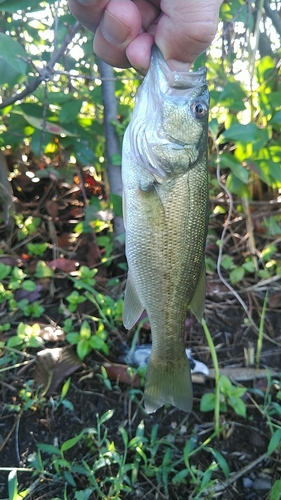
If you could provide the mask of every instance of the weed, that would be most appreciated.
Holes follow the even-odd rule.
[[[247,389],[244,387],[238,387],[232,384],[228,377],[224,375],[220,375],[218,382],[218,387],[220,396],[219,403],[219,409],[221,413],[226,413],[228,406],[231,406],[235,413],[245,418],[246,416],[246,405],[243,400],[242,397],[245,393]],[[202,396],[200,404],[200,411],[206,412],[214,410],[216,406],[216,393],[207,393]]]
[[[27,248],[29,255],[36,256],[43,256],[43,255],[49,246],[48,243],[43,242],[41,243],[33,243],[29,242],[28,244],[27,242]]]
[[[19,349],[24,349],[28,347],[35,348],[41,347],[44,343],[40,336],[41,329],[39,324],[35,323],[33,325],[29,325],[22,322],[18,326],[16,335],[11,337],[7,342],[7,346]]]
[[[83,320],[79,333],[71,332],[67,333],[66,337],[69,342],[77,346],[77,353],[80,359],[84,359],[93,349],[104,352],[106,354],[108,354],[108,345],[106,344],[107,334],[101,321],[98,322],[98,326],[92,334],[92,331],[89,323],[87,320]],[[94,321],[92,324],[95,325]]]

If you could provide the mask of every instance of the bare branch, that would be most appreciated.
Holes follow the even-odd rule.
[[[106,142],[107,162],[107,173],[111,192],[118,195],[122,196],[121,165],[113,165],[112,158],[115,155],[119,155],[121,159],[121,154],[119,142],[115,127],[112,123],[117,121],[117,103],[115,95],[115,85],[113,79],[113,68],[103,61],[100,60],[99,66],[102,82],[102,94],[104,109],[104,122]],[[114,237],[118,236],[124,233],[124,226],[122,217],[116,216],[114,218]],[[119,250],[118,239],[115,243],[115,249]]]
[[[49,79],[53,69],[56,63],[64,53],[67,47],[80,27],[80,24],[77,20],[74,25],[70,29],[68,34],[65,38],[62,44],[57,51],[54,52],[48,64],[42,69],[36,69],[39,75],[30,82],[25,88],[22,92],[15,94],[1,103],[0,104],[0,110],[20,100],[22,100],[36,90],[40,83]]]

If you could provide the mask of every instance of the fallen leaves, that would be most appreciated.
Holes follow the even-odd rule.
[[[71,346],[63,347],[45,349],[37,353],[37,358],[34,376],[35,385],[42,385],[43,389],[43,395],[49,395],[55,392],[60,383],[67,377],[80,368],[82,364]]]

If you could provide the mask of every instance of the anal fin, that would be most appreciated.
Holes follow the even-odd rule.
[[[123,317],[123,323],[126,329],[131,329],[136,323],[140,317],[144,309],[140,301],[138,296],[131,276],[129,271],[128,275],[125,292],[124,302]]]

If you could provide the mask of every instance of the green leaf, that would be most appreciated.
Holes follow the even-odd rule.
[[[0,263],[0,281],[3,281],[10,273],[12,269],[12,267],[8,265],[6,265],[1,262]]]
[[[246,271],[250,273],[254,273],[255,271],[255,267],[253,262],[252,261],[248,261],[244,263],[243,262],[243,267]]]
[[[39,443],[37,445],[38,449],[42,451],[50,454],[54,454],[60,456],[62,456],[61,450],[58,448],[54,446],[49,444]]]
[[[25,282],[24,280],[21,286],[21,288],[27,291],[33,292],[36,288],[36,283],[32,282],[34,281],[29,280],[25,280]]]
[[[249,199],[250,197],[250,192],[248,186],[235,175],[231,172],[228,177],[227,180],[226,185],[229,190],[233,193],[239,195],[237,196],[243,197]]]
[[[67,102],[61,106],[61,109],[59,117],[61,123],[68,123],[74,121],[77,117],[80,111],[81,107],[83,103],[83,100],[79,99],[74,99],[68,102]]]
[[[23,75],[17,71],[6,61],[0,56],[0,85],[2,86],[7,83],[10,88],[11,88],[15,85],[21,80],[24,79]],[[0,3],[0,7],[1,9],[1,5]]]
[[[246,405],[242,399],[238,397],[230,397],[229,399],[228,397],[227,403],[232,407],[236,414],[243,417],[244,419],[246,416],[246,412],[247,408]]]
[[[220,390],[223,394],[227,395],[231,394],[234,388],[233,384],[232,383],[229,378],[225,375],[221,375],[219,379],[219,382]]]
[[[111,162],[113,166],[120,166],[122,162],[122,158],[120,154],[112,154],[111,157]]]
[[[236,177],[242,181],[244,183],[248,183],[249,177],[249,172],[245,167],[241,166],[241,163],[232,155],[224,153],[220,157],[221,168],[230,168]]]
[[[241,266],[241,267],[236,266],[230,273],[230,278],[231,284],[235,284],[239,282],[243,279],[245,273],[245,269]]]
[[[110,419],[111,419],[114,413],[114,411],[115,410],[111,409],[106,412],[100,417],[99,418],[99,424],[101,425],[103,424]]]
[[[17,473],[17,469],[15,468],[9,473],[8,478],[8,486],[9,500],[16,500],[16,499],[18,495],[18,486]]]
[[[276,481],[275,482],[272,488],[270,493],[269,500],[280,500],[281,498],[281,479],[280,479]]]
[[[250,124],[245,125],[238,123],[234,123],[236,124],[231,125],[228,129],[223,132],[219,139],[219,143],[225,142],[229,140],[236,142],[237,141],[244,143],[254,142],[257,138],[257,135],[259,130],[257,126],[253,123],[248,123]]]
[[[95,335],[91,337],[89,341],[91,348],[100,351],[104,350],[106,345],[103,339],[98,336],[99,335]]]
[[[33,6],[38,6],[39,4],[39,0],[7,0],[0,3],[0,10],[7,12],[14,13],[18,11],[19,10],[25,10]]]
[[[61,127],[58,123],[52,122],[45,120],[42,119],[44,118],[39,118],[23,113],[23,116],[27,122],[31,124],[33,127],[37,129],[46,131],[53,135],[58,135],[62,134],[66,136],[75,137],[78,135],[73,133]]]
[[[82,360],[91,352],[92,348],[90,341],[84,339],[80,339],[77,345],[77,353],[78,357]]]
[[[271,438],[268,447],[267,452],[267,456],[269,456],[276,450],[279,445],[280,447],[281,437],[281,428],[277,428],[279,429],[276,429]]]
[[[63,385],[62,389],[61,390],[61,399],[64,399],[66,396],[68,392],[70,386],[71,380],[70,376],[65,382]]]
[[[122,202],[122,197],[116,194],[112,193],[110,193],[110,202],[112,203],[114,214],[120,217],[123,217]]]
[[[79,141],[76,141],[74,145],[72,145],[74,154],[79,162],[80,163],[85,166],[86,166],[93,163],[97,160],[92,148],[88,143],[87,141],[83,140]]]
[[[72,344],[76,344],[78,343],[80,339],[80,335],[79,334],[74,332],[71,332],[66,335],[66,337],[67,341]]]
[[[10,36],[0,32],[0,52],[1,56],[13,69],[22,74],[26,74],[27,68],[27,64],[20,58],[27,59],[27,55],[21,45]],[[2,5],[1,8],[2,10]]]
[[[173,476],[172,481],[173,484],[180,484],[184,482],[185,484],[186,480],[187,475],[188,477],[189,471],[186,469],[184,469],[182,470]]]
[[[94,488],[85,488],[87,489],[80,490],[76,490],[75,495],[75,500],[89,500],[94,491]],[[83,471],[84,475],[85,473],[85,468]]]
[[[124,444],[126,450],[128,446],[128,436],[127,432],[124,427],[119,426],[119,431],[122,437]]]
[[[46,278],[51,277],[53,276],[53,272],[51,268],[47,266],[45,262],[43,261],[38,261],[36,268],[35,276],[38,278]]]
[[[61,446],[61,451],[64,452],[72,448],[79,442],[82,437],[84,433],[84,431],[81,432],[81,433],[76,436],[73,437],[65,441]]]
[[[272,124],[274,124],[281,125],[281,110],[280,110],[276,112],[273,116],[269,123]]]
[[[110,244],[112,243],[112,239],[108,236],[104,235],[103,236],[99,236],[96,238],[97,242],[100,247],[106,247]]]
[[[65,479],[69,485],[70,484],[73,487],[77,486],[76,485],[76,484],[72,475],[71,472],[67,471],[64,471],[63,476],[64,474]]]
[[[204,412],[208,412],[214,410],[215,406],[215,400],[216,398],[214,393],[206,393],[201,397],[200,406],[200,411]]]
[[[221,261],[221,265],[223,268],[223,269],[227,270],[232,268],[234,264],[233,263],[233,257],[232,257],[228,255],[224,254]]]
[[[81,326],[80,331],[80,337],[83,339],[89,340],[91,338],[91,334],[92,334],[90,326],[88,322],[89,321],[84,320]]]
[[[246,393],[247,389],[244,387],[238,387],[232,386],[231,396],[235,397],[236,398],[240,398]]]
[[[220,105],[235,111],[240,111],[246,108],[245,107],[244,100],[246,99],[247,95],[245,91],[240,82],[239,82],[234,79],[231,82],[230,79],[234,77],[229,76],[227,81],[220,95],[218,96],[217,101]]]
[[[223,472],[226,478],[229,476],[230,472],[229,467],[225,459],[220,452],[215,449],[211,448],[209,448],[209,451],[212,453],[221,469]]]

